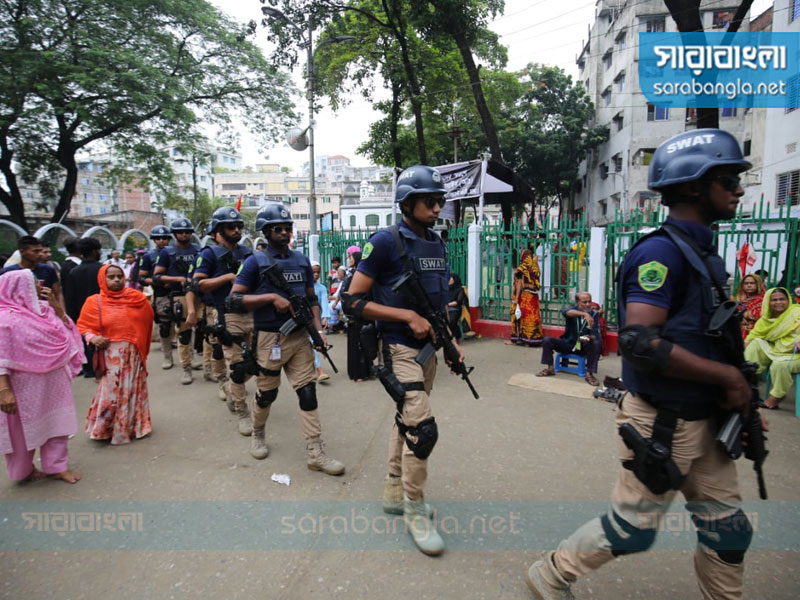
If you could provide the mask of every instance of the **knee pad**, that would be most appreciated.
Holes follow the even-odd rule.
[[[278,388],[270,390],[257,390],[255,398],[256,404],[261,408],[266,408],[270,406],[276,399],[278,394]]]
[[[224,354],[223,349],[221,344],[217,343],[212,345],[212,358],[215,360],[221,360],[224,358]]]
[[[296,391],[299,399],[299,405],[302,411],[311,411],[316,410],[318,406],[316,394],[316,387],[314,382],[310,382]]]
[[[610,511],[601,517],[601,524],[606,537],[610,544],[613,556],[617,556],[645,551],[654,543],[656,536],[656,529],[640,529],[625,520],[613,511]]]
[[[716,552],[720,559],[729,564],[739,564],[743,562],[745,553],[749,546],[753,535],[753,526],[741,509],[732,515],[721,519],[707,519],[693,514],[692,519],[697,529],[698,541],[704,546]]]
[[[159,324],[159,334],[161,338],[167,338],[171,335],[172,324],[169,320],[168,322],[163,322]]]
[[[438,439],[438,428],[433,416],[422,421],[415,427],[404,427],[401,431],[405,438],[406,444],[416,457],[422,460],[427,459],[431,453]],[[416,442],[412,442],[405,433],[407,432],[418,439]]]
[[[184,346],[190,344],[191,341],[192,331],[191,329],[187,329],[187,330],[180,332],[178,336],[179,343]]]

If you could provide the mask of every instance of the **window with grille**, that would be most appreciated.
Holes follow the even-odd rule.
[[[728,108],[723,107],[721,110],[721,117],[736,117],[737,115],[737,109],[733,107],[726,107]]]
[[[608,165],[606,163],[602,163],[599,167],[599,169],[600,175],[602,179],[606,179],[608,177],[609,169]]]
[[[796,75],[787,80],[786,107],[785,113],[792,112],[800,107],[800,76]],[[795,0],[797,4],[800,0]]]
[[[611,101],[611,90],[609,86],[603,93],[602,92],[601,98],[603,102],[603,106],[609,106]]]
[[[800,17],[800,0],[792,0],[792,4],[789,9],[789,21],[790,23],[794,21]]]
[[[618,154],[613,157],[614,167],[614,172],[617,173],[622,173],[623,163],[622,155]]]
[[[386,215],[386,226],[388,226],[392,225],[392,214],[390,213]]]
[[[669,107],[660,107],[647,103],[647,121],[665,121],[669,119]]]
[[[665,17],[647,18],[645,25],[646,32],[665,32]]]
[[[776,201],[778,205],[800,205],[800,170],[788,172],[777,175],[777,186]]]
[[[354,215],[350,215],[349,223],[351,228],[356,226],[356,216]]]
[[[609,50],[603,57],[603,63],[606,70],[608,70],[612,65],[613,60],[613,56],[611,52]]]
[[[615,41],[616,41],[617,44],[619,49],[621,50],[626,48],[626,32],[624,29],[617,37]]]
[[[366,227],[375,227],[379,226],[380,222],[379,215],[375,214],[368,214],[365,218],[365,223]]]
[[[624,92],[625,88],[625,76],[624,72],[619,74],[615,80],[616,88],[617,88],[617,92]]]

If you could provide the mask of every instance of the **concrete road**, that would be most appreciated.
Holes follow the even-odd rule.
[[[0,480],[0,596],[13,599],[176,598],[532,598],[523,580],[526,567],[589,517],[604,512],[617,465],[613,404],[591,398],[591,390],[564,384],[565,396],[550,384],[547,391],[508,386],[511,375],[539,371],[540,350],[505,345],[499,340],[473,340],[463,344],[481,400],[474,400],[461,380],[440,367],[432,399],[441,437],[431,458],[427,497],[434,507],[449,550],[436,559],[420,554],[400,525],[383,516],[380,505],[393,406],[378,382],[351,383],[346,376],[345,337],[332,335],[332,354],[341,371],[318,391],[327,451],[348,465],[344,477],[332,477],[307,470],[294,393],[284,383],[268,424],[269,459],[257,462],[248,455],[249,439],[237,434],[235,419],[216,397],[216,385],[196,379],[192,386],[180,386],[178,369],[162,372],[156,344],[149,360],[153,434],[121,448],[88,440],[81,431],[70,443],[71,468],[81,471],[84,479],[74,486],[52,479],[24,485]],[[782,410],[770,412],[769,456],[765,466],[770,501],[759,502],[751,462],[741,459],[738,465],[747,512],[757,519],[757,530],[747,561],[744,598],[795,599],[800,591],[800,469],[800,420],[795,420],[793,403],[788,400]],[[681,503],[677,502],[654,551],[621,558],[573,585],[576,598],[700,598],[693,576],[692,553],[695,538]],[[74,384],[79,422],[83,423],[95,386],[92,380],[78,379]],[[617,357],[601,360],[599,377],[620,374]],[[273,473],[290,475],[289,487],[271,481]],[[581,383],[575,375],[558,375],[565,383]]]

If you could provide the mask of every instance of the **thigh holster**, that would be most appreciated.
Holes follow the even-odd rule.
[[[406,426],[398,414],[394,417],[400,434],[405,440],[408,447],[414,454],[418,458],[423,460],[428,458],[432,451],[438,439],[438,428],[434,417],[430,417],[422,421],[415,427]],[[409,434],[416,439],[416,443],[408,437]]]
[[[619,433],[625,443],[634,453],[634,459],[622,462],[623,467],[632,471],[639,481],[655,494],[660,495],[672,490],[679,490],[685,479],[685,475],[681,474],[675,462],[671,456],[671,444],[678,417],[676,413],[659,409],[653,425],[653,433],[651,438],[643,438],[632,424],[626,423],[619,427]]]

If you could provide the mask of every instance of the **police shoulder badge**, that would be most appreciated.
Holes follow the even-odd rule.
[[[666,279],[668,272],[668,267],[657,261],[652,261],[638,266],[638,282],[641,288],[649,293],[662,287]]]
[[[369,242],[367,242],[364,247],[362,253],[362,260],[367,259],[371,253],[373,249],[373,245]]]

